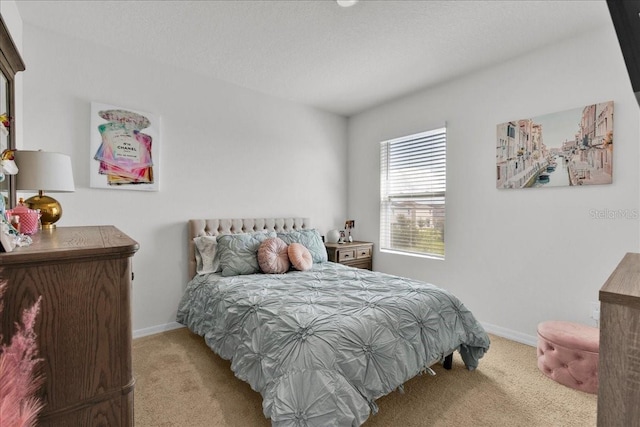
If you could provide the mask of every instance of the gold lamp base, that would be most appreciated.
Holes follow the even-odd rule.
[[[53,229],[56,227],[55,223],[62,217],[62,208],[59,202],[55,199],[49,196],[44,195],[40,190],[38,195],[28,198],[24,203],[29,209],[40,210],[41,216],[40,218],[42,229]]]

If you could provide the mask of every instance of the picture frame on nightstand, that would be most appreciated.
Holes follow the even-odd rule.
[[[346,220],[345,223],[345,229],[347,234],[346,239],[349,242],[353,242],[353,238],[351,235],[351,228],[352,230],[355,226],[355,220]]]

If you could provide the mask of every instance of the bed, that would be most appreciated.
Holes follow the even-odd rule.
[[[264,415],[276,426],[359,426],[377,411],[376,399],[402,387],[406,381],[422,373],[434,374],[431,365],[451,360],[451,354],[457,351],[469,370],[474,370],[490,345],[488,336],[469,310],[452,294],[431,284],[378,272],[363,270],[327,261],[322,240],[308,218],[275,218],[271,219],[207,219],[189,220],[188,227],[189,280],[178,308],[177,321],[204,338],[207,345],[219,356],[230,361],[234,374],[262,395]],[[301,243],[314,261],[308,270],[287,269],[284,273],[268,274],[257,271],[252,259],[265,240],[282,240],[291,248]],[[206,244],[215,246],[213,254]],[[227,270],[229,264],[238,271]]]

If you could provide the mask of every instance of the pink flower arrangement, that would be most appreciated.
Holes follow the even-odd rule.
[[[36,397],[36,393],[44,381],[44,377],[37,372],[38,366],[43,359],[37,358],[37,346],[34,325],[39,310],[42,297],[39,297],[32,307],[23,311],[21,323],[16,322],[16,333],[11,339],[10,344],[1,344],[0,349],[0,426],[15,427],[28,427],[36,425],[37,415],[43,406],[42,400]],[[0,314],[3,307],[2,297],[6,289],[6,283],[0,283]],[[0,334],[0,344],[3,338]]]

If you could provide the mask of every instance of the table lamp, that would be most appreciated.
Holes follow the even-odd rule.
[[[41,213],[41,224],[43,229],[50,229],[55,228],[55,223],[62,217],[62,208],[59,202],[53,198],[44,194],[44,192],[75,192],[71,163],[71,158],[67,155],[59,153],[39,151],[16,150],[15,155],[15,162],[19,170],[16,176],[16,190],[21,191],[38,191],[38,195],[28,198],[24,203],[29,209],[39,209]]]

